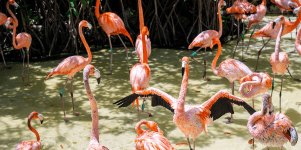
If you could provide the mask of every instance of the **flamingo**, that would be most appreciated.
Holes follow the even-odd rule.
[[[37,141],[23,141],[18,144],[15,149],[16,150],[39,150],[41,146],[40,139],[40,137],[38,133],[31,125],[31,120],[34,119],[39,119],[42,125],[43,121],[43,115],[38,113],[39,112],[34,111],[29,115],[28,120],[28,128],[36,135]]]
[[[218,8],[219,26],[219,30],[218,32],[214,30],[207,30],[202,32],[196,37],[195,38],[191,43],[188,48],[188,49],[192,49],[194,47],[200,47],[200,48],[189,56],[199,65],[199,63],[195,60],[193,56],[202,48],[205,48],[204,55],[204,72],[203,79],[204,77],[206,81],[208,81],[210,80],[206,78],[206,48],[208,47],[212,48],[213,47],[212,43],[212,39],[215,38],[220,38],[222,34],[222,22],[220,9],[222,5],[226,5],[226,1],[225,3],[224,0],[220,0],[218,4]]]
[[[240,95],[244,98],[252,98],[252,103],[254,109],[254,97],[259,94],[262,93],[266,93],[268,89],[272,87],[272,80],[270,76],[268,74],[264,73],[256,73],[252,72],[252,73],[245,76],[246,77],[241,78],[239,82],[241,85],[239,89],[239,91]],[[249,93],[245,93],[244,90],[247,86],[248,92]]]
[[[13,29],[13,25],[11,25],[10,26],[9,21],[6,15],[5,14],[0,12],[0,26],[5,25],[7,28],[12,29]],[[12,68],[7,66],[6,65],[6,64],[2,49],[1,44],[0,46],[0,50],[4,64],[5,67],[9,69]],[[18,4],[16,3],[13,4],[17,6],[15,7],[18,7]]]
[[[284,112],[275,114],[273,112],[273,107],[271,101],[271,96],[268,94],[264,94],[263,97],[263,106],[261,110],[252,114],[249,118],[247,125],[248,130],[251,136],[257,140],[257,141],[266,146],[268,150],[269,150],[269,147],[280,147],[281,150],[283,146],[283,145],[289,141],[293,147],[296,144],[298,140],[298,134],[295,128],[292,123],[287,116],[285,116]],[[253,146],[253,150],[254,150],[254,144]]]
[[[13,18],[14,19],[9,19],[8,17],[9,22],[13,23],[14,28],[13,29],[13,45],[15,49],[21,49],[22,47],[23,58],[23,62],[22,79],[24,83],[24,69],[25,51],[24,52],[23,47],[25,47],[27,52],[27,59],[28,77],[28,83],[29,81],[29,50],[32,40],[32,38],[30,34],[24,32],[20,33],[16,36],[16,28],[18,25],[18,21],[16,17],[12,12],[9,7],[9,5],[15,5],[13,6],[18,7],[18,4],[14,1],[16,0],[9,0],[6,5],[7,10]],[[6,27],[7,26],[11,23],[6,23]],[[17,40],[18,46],[16,43]],[[29,83],[28,86],[31,86]]]
[[[88,58],[85,58],[81,56],[71,56],[63,60],[57,67],[52,70],[46,78],[46,80],[50,77],[52,76],[59,75],[67,74],[68,76],[67,80],[63,88],[60,93],[60,95],[63,107],[64,117],[65,122],[68,122],[68,120],[66,119],[64,107],[63,98],[63,93],[70,77],[72,77],[71,86],[71,95],[73,107],[73,114],[78,117],[79,113],[75,113],[74,109],[73,92],[73,80],[74,76],[77,72],[81,70],[92,61],[92,54],[88,45],[86,41],[82,32],[82,27],[88,27],[90,30],[92,27],[92,25],[85,20],[82,20],[79,24],[79,31],[80,37],[86,49],[88,54]]]
[[[111,12],[107,12],[100,14],[99,12],[100,0],[96,0],[95,15],[97,19],[99,24],[105,32],[107,35],[109,39],[110,49],[111,51],[110,56],[111,54],[110,63],[110,73],[106,74],[111,76],[112,72],[112,66],[113,52],[110,35],[117,35],[125,48],[126,53],[127,57],[127,64],[128,62],[128,49],[124,43],[119,35],[121,33],[129,38],[134,47],[133,42],[131,37],[127,30],[126,30],[123,22],[120,17],[116,14]],[[128,64],[128,68],[129,70],[129,66]]]
[[[266,4],[266,0],[262,0],[262,3],[260,5],[256,6],[257,12],[256,14],[251,14],[249,18],[249,21],[246,33],[248,32],[252,24],[256,23],[256,25],[251,33],[251,35],[249,39],[249,40],[246,52],[247,53],[250,43],[250,42],[251,37],[254,33],[255,30],[259,24],[260,21],[262,20],[266,13],[267,9]],[[262,39],[263,41],[263,38]],[[264,44],[264,41],[263,42]]]
[[[258,52],[258,55],[256,67],[255,72],[257,69],[259,58],[260,55],[262,50],[271,39],[276,39],[280,29],[281,25],[281,23],[276,23],[278,24],[274,25],[273,26],[274,22],[275,21],[271,21],[271,22],[267,24],[262,28],[250,37],[252,38],[259,37],[269,37],[269,39],[264,45]],[[298,17],[296,21],[294,22],[288,21],[290,20],[285,19],[284,22],[285,25],[281,36],[285,35],[285,34],[289,33],[295,29],[299,24],[301,21],[301,14],[300,16],[301,11],[299,11],[301,7],[299,7],[294,9],[294,14],[298,14]],[[274,28],[272,27],[274,26]]]
[[[99,122],[97,103],[91,91],[89,84],[89,75],[95,75],[95,76],[99,85],[100,81],[100,71],[97,69],[92,65],[89,64],[85,66],[83,74],[83,78],[85,87],[90,103],[91,107],[91,111],[92,125],[90,142],[89,147],[88,146],[87,150],[110,150],[104,146],[103,147],[100,143],[99,145],[99,132],[98,128]]]
[[[237,43],[234,50],[233,57],[234,58],[237,46],[241,38],[243,39],[244,38],[244,34],[242,32],[242,37],[240,37],[240,19],[244,20],[247,19],[247,14],[251,14],[256,13],[257,10],[255,6],[247,1],[248,0],[236,0],[231,7],[227,8],[226,10],[227,14],[234,14],[235,17],[238,23],[238,30]],[[243,52],[242,54],[242,61],[243,59]],[[243,24],[243,29],[244,27],[244,22]]]
[[[195,143],[196,137],[204,131],[207,135],[207,126],[215,120],[219,118],[227,112],[234,113],[231,103],[234,103],[245,108],[251,115],[256,111],[244,101],[236,96],[230,94],[226,91],[222,90],[215,94],[210,99],[199,106],[185,105],[185,99],[187,90],[189,73],[189,57],[183,57],[182,62],[182,72],[183,78],[179,98],[177,99],[158,89],[152,87],[142,91],[138,91],[114,103],[115,104],[119,105],[119,107],[125,107],[131,104],[136,98],[141,97],[152,97],[152,106],[162,106],[168,109],[174,113],[173,121],[176,125],[184,134],[187,140],[190,150],[191,146],[189,140],[189,135],[191,135],[193,139],[193,149],[195,150]]]
[[[133,66],[132,67],[130,71],[130,79],[132,87],[132,92],[134,93],[137,91],[146,89],[146,88],[149,84],[150,79],[151,75],[151,71],[148,65],[147,52],[145,39],[145,35],[148,34],[148,28],[145,26],[144,26],[141,31],[142,35],[143,54],[142,60],[141,61],[140,59],[141,63],[137,63]],[[138,99],[137,97],[136,102],[137,107],[138,121],[139,119],[139,104]],[[143,99],[142,110],[143,113],[147,113],[149,116],[149,117],[153,116],[149,113],[144,111],[144,103],[145,99]],[[133,101],[132,107],[134,106],[134,102]]]
[[[138,135],[135,140],[135,149],[138,150],[145,150],[149,149],[156,150],[176,150],[164,136],[164,132],[159,129],[158,124],[152,121],[141,120],[141,121],[137,123],[135,128],[136,132]],[[142,125],[146,125],[150,130],[144,130],[140,128],[141,126]],[[150,132],[151,129],[151,131],[155,131],[154,132]]]
[[[235,80],[239,80],[247,75],[252,73],[252,71],[243,63],[238,60],[234,59],[227,59],[220,64],[218,70],[216,68],[216,63],[220,55],[221,51],[221,44],[219,39],[215,38],[213,40],[213,45],[217,44],[218,46],[218,51],[212,63],[212,69],[214,74],[221,77],[226,77],[229,81],[231,83],[232,95],[234,95],[234,82]],[[230,120],[226,123],[232,123],[232,121],[233,117],[231,113],[231,117],[226,117]]]
[[[140,29],[140,33],[137,38],[136,41],[135,46],[135,50],[140,60],[144,59],[143,58],[143,51],[142,36],[142,32],[141,34],[142,29],[144,26],[144,20],[142,7],[141,0],[138,0],[139,13]],[[146,36],[149,34],[145,35],[147,52],[147,59],[150,56],[151,52],[151,42],[149,38]]]

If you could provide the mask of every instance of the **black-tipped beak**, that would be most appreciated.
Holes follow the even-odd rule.
[[[182,77],[183,77],[185,70],[184,66],[183,68],[182,66]]]
[[[296,8],[290,5],[288,6],[293,10]],[[294,13],[293,14],[294,16]]]
[[[97,83],[99,84],[101,80],[101,78],[97,78]]]
[[[276,26],[276,22],[274,20],[273,23],[272,27],[274,30],[275,24]]]
[[[40,120],[41,124],[43,123],[43,120]]]

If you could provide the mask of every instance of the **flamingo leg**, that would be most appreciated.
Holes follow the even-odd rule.
[[[143,98],[142,111],[142,113],[146,113],[150,116],[148,117],[152,117],[152,114],[145,111],[144,110],[145,106],[144,101],[145,103],[145,98]]]
[[[200,47],[199,49],[189,56],[201,67],[199,63],[195,60],[193,56],[203,47]]]
[[[281,145],[280,150],[282,150],[283,146],[282,147]]]
[[[256,72],[258,64],[259,58],[260,55],[262,50],[267,44],[271,39],[271,37],[258,52],[258,55],[256,67],[254,72]]]
[[[242,52],[242,62],[246,62],[245,61],[243,58],[243,52],[244,38],[244,34],[243,32],[241,37],[242,43],[242,48],[241,46],[242,50],[241,54]],[[242,33],[244,30],[244,21],[242,20],[243,26],[243,28]]]
[[[73,79],[74,77],[72,75],[71,88],[71,95],[73,107],[73,113],[76,117],[77,116],[81,113],[75,113],[74,108],[73,94]]]
[[[269,147],[267,145],[267,150],[269,150]]]
[[[230,117],[227,117],[225,118],[229,120],[225,123],[228,124],[233,123],[233,116],[232,113]],[[234,95],[234,81],[232,82],[231,83],[232,95]],[[233,108],[233,103],[231,103],[232,105]]]
[[[27,61],[28,75],[28,83],[29,81],[29,48],[27,51]],[[29,86],[31,85],[29,84],[28,84]]]
[[[238,22],[238,30],[237,43],[235,47],[233,55],[233,60],[234,58],[237,47],[238,44],[240,40],[239,32],[240,30],[240,20],[236,21]]]
[[[280,107],[279,111],[281,114],[281,98],[282,92],[281,94],[282,90],[282,86],[283,78],[284,74],[283,73],[281,80],[281,87],[279,95],[280,99],[279,97],[279,107]]]
[[[292,78],[296,81],[301,82],[301,80],[299,79],[297,79],[293,77],[292,76],[288,68],[287,69],[287,70],[289,74],[291,77]]]
[[[195,150],[195,140],[193,140],[193,150]]]
[[[205,81],[209,81],[211,79],[206,78],[206,48],[205,46],[204,57],[204,72],[203,77]]]
[[[110,35],[108,35],[110,47],[111,52],[110,55],[110,73],[106,74],[107,75],[112,75],[112,63],[113,55],[113,51],[111,41]]]
[[[252,36],[255,30],[259,24],[259,22],[258,22],[255,27],[251,33],[250,38],[249,36],[249,41],[247,47],[247,49],[245,53],[249,54],[247,53],[250,43],[251,36]]]
[[[138,121],[140,121],[139,114],[139,107],[137,107],[137,109]]]
[[[69,80],[70,76],[68,76],[67,80],[63,88],[60,93],[60,95],[63,107],[64,117],[64,121],[67,122],[69,121],[66,119],[64,107],[63,98],[63,93],[67,84],[68,80]]]
[[[252,105],[254,109],[254,96],[252,99]]]
[[[4,66],[6,67],[6,63],[4,57],[1,45],[0,48],[0,49],[2,57],[4,62]]]
[[[23,60],[23,64],[22,75],[22,79],[24,83],[24,66],[25,56],[25,52],[22,47]]]
[[[189,139],[189,137],[187,137],[187,141],[189,146],[189,149],[192,150]]]
[[[271,97],[272,99],[272,96],[274,88],[274,79],[275,73],[273,73],[273,77],[272,86]]]
[[[287,10],[287,14],[290,22],[289,12]],[[291,33],[291,40],[292,38],[292,31]]]
[[[128,69],[130,74],[130,71],[128,59],[128,49],[119,35],[120,34],[117,34],[122,43],[125,48],[127,59]]]
[[[254,145],[255,141],[253,137],[252,149],[254,150]]]

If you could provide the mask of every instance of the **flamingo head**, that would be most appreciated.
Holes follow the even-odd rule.
[[[82,20],[79,25],[80,28],[80,26],[87,27],[90,29],[92,28],[92,25],[85,20]]]
[[[143,35],[149,35],[148,27],[144,26],[143,25],[142,32],[143,33],[145,34]]]
[[[6,23],[5,22],[5,27],[8,28],[8,26],[10,23],[14,23],[14,22],[13,18],[9,17],[8,16]]]
[[[273,21],[273,25],[272,26],[274,30],[275,25],[279,22],[283,23],[284,21],[284,16],[282,15],[280,15],[277,19]]]
[[[87,68],[89,71],[89,75],[94,75],[96,77],[98,85],[100,83],[101,79],[101,75],[99,70],[94,67],[94,66],[89,64],[89,65],[86,66],[85,69]]]
[[[226,6],[226,1],[222,0],[220,0],[219,4],[220,3],[222,5]]]
[[[262,99],[263,103],[263,107],[267,107],[269,110],[269,112],[273,111],[273,106],[271,102],[271,98],[270,94],[264,94],[263,97],[263,101]],[[267,108],[266,110],[265,108],[266,112],[264,112],[265,115],[267,112]]]
[[[294,2],[290,1],[288,3],[289,7],[293,10],[298,7],[298,4]]]
[[[299,8],[295,8],[293,11],[293,13],[297,15],[298,17],[298,15],[300,11],[299,11],[301,7],[297,7]]]
[[[147,121],[147,125],[149,128],[150,129],[155,132],[163,132],[161,130],[158,126],[158,124],[152,121]]]
[[[188,63],[189,65],[189,58],[185,56],[182,58],[182,77],[184,75],[185,69],[187,65]]]
[[[39,112],[33,111],[30,116],[32,116],[32,119],[39,119],[42,125],[43,121],[43,115],[38,113]]]
[[[16,0],[9,0],[7,3],[11,4],[9,5],[14,5],[16,8],[20,6],[14,1]]]

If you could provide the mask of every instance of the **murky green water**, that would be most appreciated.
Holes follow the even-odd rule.
[[[39,131],[43,150],[61,150],[60,144],[65,149],[79,150],[86,149],[89,144],[91,128],[91,122],[90,107],[84,86],[82,71],[76,74],[74,80],[74,89],[75,111],[81,114],[77,117],[73,115],[70,93],[70,80],[64,93],[64,99],[66,115],[70,122],[64,123],[62,106],[59,94],[68,76],[55,76],[45,80],[50,71],[58,65],[63,59],[45,62],[30,62],[30,81],[31,87],[27,87],[27,74],[25,69],[25,82],[23,83],[21,78],[22,64],[7,62],[12,66],[12,70],[0,70],[0,141],[0,149],[14,149],[17,144],[24,140],[36,140],[35,135],[27,128],[27,117],[32,111],[36,111],[44,115],[44,122],[41,126],[38,120],[33,120],[31,125]],[[112,103],[130,94],[131,89],[124,48],[115,48],[113,63],[113,75],[109,76],[104,75],[109,72],[109,49],[104,49],[92,53],[93,57],[91,64],[98,68],[102,74],[102,81],[98,86],[94,76],[90,77],[90,87],[98,103],[100,143],[112,150],[133,150],[136,133],[134,128],[137,122],[136,109],[131,107],[119,109]],[[243,108],[235,106],[234,124],[226,125],[224,116],[217,120],[209,126],[207,136],[203,133],[197,138],[196,149],[252,149],[247,140],[251,139],[246,126],[249,115]],[[186,51],[166,49],[152,49],[152,53],[149,59],[149,65],[152,73],[149,87],[154,87],[166,92],[174,97],[178,97],[182,78],[181,73],[181,60],[183,56],[188,56],[194,51]],[[226,90],[231,92],[230,83],[226,78],[216,76],[211,69],[211,63],[217,51],[216,47],[211,51],[207,51],[207,76],[212,80],[208,82],[202,80],[203,70],[190,59],[190,72],[186,104],[200,105],[220,90]],[[167,109],[160,107],[151,107],[149,98],[146,103],[146,110],[154,115],[150,119],[147,114],[140,114],[140,118],[157,122],[173,146],[178,149],[188,149],[187,145],[177,146],[176,143],[186,143],[185,135],[173,124],[173,114]],[[292,80],[286,72],[283,80],[282,109],[291,120],[300,134],[301,132],[301,108],[294,103],[301,100],[301,83]],[[301,63],[300,56],[296,53],[289,53],[294,51],[295,33],[291,41],[289,33],[282,38],[281,45],[281,51],[287,53],[291,62],[289,69],[295,78],[301,78],[301,71],[299,67]],[[261,53],[258,71],[268,73],[272,78],[272,70],[269,63],[270,55],[274,52],[275,40],[271,40],[267,47]],[[261,38],[251,39],[251,45],[249,51],[250,55],[244,55],[245,63],[251,70],[255,70],[257,52],[263,44]],[[217,65],[224,60],[232,57],[233,51],[236,41],[232,41],[223,45],[222,52]],[[273,98],[275,112],[279,110],[279,97],[281,74],[276,74],[275,79],[275,87]],[[139,60],[131,46],[129,57],[130,68]],[[255,107],[258,111],[262,105],[262,94],[255,97]],[[284,150],[301,149],[300,141],[296,146],[292,147],[289,143],[284,145]],[[270,16],[264,18],[259,27],[261,27],[269,21],[278,16]],[[202,64],[204,55],[200,52],[194,57]],[[235,58],[241,61],[241,49],[239,45]],[[235,95],[240,97],[238,92],[239,84],[235,81]],[[255,149],[267,149],[262,145],[256,142]],[[247,44],[250,31],[245,37],[245,45]],[[252,99],[245,99],[250,105]],[[231,135],[223,134],[228,131]]]

